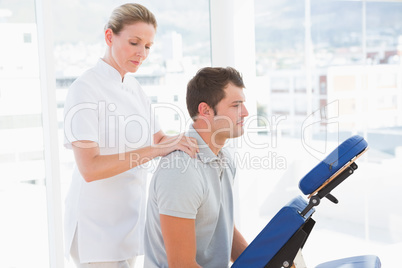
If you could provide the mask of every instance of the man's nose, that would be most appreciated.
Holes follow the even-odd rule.
[[[242,109],[242,113],[241,115],[242,117],[246,117],[250,114],[249,113],[247,109],[243,103],[242,107],[243,105]]]

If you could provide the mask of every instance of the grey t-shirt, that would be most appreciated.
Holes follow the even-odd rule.
[[[197,247],[196,260],[198,264],[205,268],[209,267],[213,268],[228,267],[230,259],[234,228],[233,211],[233,197],[232,188],[236,171],[232,159],[226,149],[222,149],[217,156],[213,153],[194,129],[190,128],[188,135],[197,139],[200,151],[196,159],[191,158],[187,154],[180,151],[176,151],[162,158],[150,184],[145,232],[145,258],[144,267],[148,268],[155,267],[168,267],[167,258],[160,225],[160,214],[189,219],[195,219],[196,229],[196,241]]]

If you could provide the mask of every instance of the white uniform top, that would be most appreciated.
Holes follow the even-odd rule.
[[[66,200],[65,229],[66,255],[68,256],[75,231],[77,229],[79,257],[82,262],[121,261],[143,254],[143,232],[145,221],[146,169],[140,166],[110,178],[88,183],[83,179],[76,166],[74,170],[71,185]],[[126,76],[123,81],[118,71],[100,59],[95,67],[87,71],[72,84],[69,90],[65,104],[65,147],[71,149],[71,143],[80,140],[90,140],[98,143],[101,155],[115,154],[151,145],[152,135],[160,130],[158,123],[154,120],[149,100],[135,78],[131,76]],[[137,160],[135,156],[131,160]]]

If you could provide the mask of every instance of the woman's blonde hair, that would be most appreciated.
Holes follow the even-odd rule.
[[[145,7],[139,4],[135,3],[129,3],[122,5],[113,10],[108,22],[105,26],[105,30],[109,28],[116,34],[119,34],[123,27],[137,22],[144,22],[153,25],[156,30],[157,26],[157,22],[154,15]]]

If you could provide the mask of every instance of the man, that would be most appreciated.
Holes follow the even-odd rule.
[[[194,121],[188,132],[188,136],[197,140],[200,151],[195,159],[180,151],[176,151],[162,158],[151,182],[149,194],[145,235],[145,260],[144,267],[148,268],[153,267],[209,267],[213,268],[228,267],[230,260],[234,261],[243,251],[247,247],[247,243],[234,224],[233,209],[233,197],[232,188],[236,170],[234,163],[224,146],[227,139],[241,136],[244,132],[243,128],[244,118],[249,114],[244,105],[245,98],[243,92],[244,84],[241,76],[234,68],[214,68],[208,67],[200,70],[189,82],[187,88],[187,108]]]

